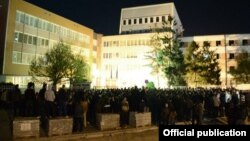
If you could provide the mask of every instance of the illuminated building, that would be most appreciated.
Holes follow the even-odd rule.
[[[24,1],[22,0],[4,0],[0,2],[0,19],[1,23],[0,30],[0,50],[1,54],[0,61],[0,81],[10,82],[21,85],[19,87],[26,87],[27,83],[32,80],[28,73],[29,69],[29,65],[32,59],[42,56],[52,47],[61,40],[65,43],[70,45],[74,53],[77,53],[85,57],[88,63],[91,67],[91,72],[95,71],[97,67],[97,55],[98,57],[97,50],[99,44],[97,40],[101,35],[96,34],[93,30],[89,28],[74,22]],[[90,73],[88,77],[92,77],[93,73]]]

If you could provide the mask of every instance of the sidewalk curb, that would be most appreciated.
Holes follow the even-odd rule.
[[[12,140],[19,141],[35,141],[33,140],[40,141],[59,141],[66,140],[83,139],[100,138],[100,137],[113,136],[122,134],[122,135],[134,133],[138,133],[147,131],[158,130],[158,127],[156,126],[148,126],[146,127],[130,128],[124,129],[112,130],[104,131],[100,131],[88,133],[76,133],[67,135],[55,136],[48,137],[32,138],[20,138],[14,139]]]

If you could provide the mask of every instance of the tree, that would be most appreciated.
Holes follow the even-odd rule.
[[[72,61],[71,65],[69,67],[69,71],[68,76],[70,80],[70,82],[71,84],[76,83],[84,82],[85,81],[89,81],[88,78],[87,73],[89,69],[89,67],[85,61],[82,57],[83,56],[77,55],[76,56],[72,56],[71,62]]]
[[[217,85],[221,84],[220,77],[220,71],[219,64],[216,58],[215,52],[211,50],[210,49],[210,45],[208,42],[204,42],[204,44],[202,48],[201,48],[193,41],[186,50],[185,55],[185,62],[187,66],[186,69],[187,73],[186,74],[186,78],[189,83],[189,84],[193,84],[197,85],[197,83],[201,84],[202,85],[209,85],[207,84],[213,85]]]
[[[193,85],[197,86],[197,82],[199,82],[201,78],[200,77],[199,73],[198,73],[201,69],[201,68],[198,61],[198,53],[199,53],[198,51],[199,47],[197,43],[194,41],[192,41],[190,45],[186,48],[184,56],[184,60],[186,65],[186,74],[185,79],[186,77],[186,81],[189,85]]]
[[[164,74],[165,76],[168,80],[168,85],[171,86],[182,86],[186,84],[184,78],[185,70],[184,59],[181,49],[180,51],[181,45],[181,43],[179,39],[180,35],[180,34],[174,27],[176,24],[175,20],[170,16],[169,16],[167,21],[164,21],[163,24],[162,28],[156,29],[157,32],[155,36],[153,36],[151,40],[153,44],[152,44],[154,48],[152,52],[152,54],[156,56],[152,57],[152,64],[153,70],[161,70]]]
[[[250,83],[250,68],[249,70],[250,62],[250,55],[247,51],[243,50],[242,49],[242,53],[238,54],[236,57],[237,66],[236,69],[232,70],[230,70],[230,75],[231,73],[234,78],[234,80],[238,83]]]
[[[57,43],[52,49],[45,53],[45,55],[32,60],[29,73],[34,79],[38,80],[37,77],[42,77],[49,78],[49,81],[52,81],[54,86],[56,86],[56,84],[60,83],[63,78],[70,78],[70,80],[77,80],[83,77],[86,72],[85,73],[86,64],[80,56],[74,56],[71,50],[70,46],[66,45],[62,42]]]
[[[201,72],[199,72],[204,81],[203,80],[204,84],[219,85],[221,84],[220,77],[220,73],[221,69],[219,68],[219,64],[216,57],[215,51],[210,50],[210,43],[208,42],[204,42],[203,48],[199,54],[199,60],[201,64],[201,68],[202,68]]]

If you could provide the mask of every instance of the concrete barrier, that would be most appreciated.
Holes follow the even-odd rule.
[[[20,118],[15,118],[13,122],[13,138],[17,138],[30,137],[36,137],[38,138],[40,134],[40,120],[39,118],[29,117],[24,117]]]
[[[100,114],[97,114],[96,121],[97,119],[97,127],[101,130],[117,129],[120,128],[120,115],[118,114],[104,113],[106,114],[102,113],[98,113]]]
[[[129,115],[129,125],[133,127],[137,127],[150,126],[151,124],[151,112],[138,113],[136,112],[130,112]]]
[[[73,119],[71,118],[58,117],[54,118],[48,119],[48,136],[59,135],[72,134],[73,124]]]

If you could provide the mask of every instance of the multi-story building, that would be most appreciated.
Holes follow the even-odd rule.
[[[244,50],[248,52],[250,52],[250,34],[226,34],[224,35],[208,35],[200,36],[184,37],[181,39],[184,44],[184,48],[188,46],[188,44],[194,41],[201,47],[202,47],[204,42],[206,42],[210,43],[210,49],[214,51],[215,51],[217,60],[218,60],[220,69],[221,69],[220,76],[221,82],[222,82],[221,86],[223,87],[227,87],[234,86],[238,85],[233,79],[231,74],[229,72],[237,67],[237,62],[235,61],[235,57]],[[237,86],[241,88],[245,86],[241,85],[243,86]]]
[[[102,59],[101,68],[102,76],[100,86],[113,87],[130,87],[136,85],[140,87],[145,85],[144,81],[146,80],[153,81],[156,87],[167,87],[167,80],[165,80],[163,74],[154,74],[152,69],[150,66],[150,61],[147,57],[153,48],[150,44],[150,40],[155,33],[152,32],[154,28],[158,28],[162,27],[162,23],[169,15],[173,17],[178,24],[174,27],[178,31],[182,32],[183,28],[177,12],[173,3],[168,3],[166,4],[162,4],[146,6],[142,6],[122,9],[120,24],[120,35],[110,36],[104,36],[102,39],[103,46],[102,47]],[[230,70],[235,68],[237,64],[234,57],[243,50],[250,52],[249,45],[250,47],[250,34],[230,34],[228,35],[210,35],[186,37],[182,37],[181,39],[184,44],[182,51],[185,51],[185,47],[193,41],[197,42],[202,47],[204,42],[206,41],[210,43],[211,49],[215,51],[221,69],[220,78],[222,82],[222,87],[227,87],[236,85],[229,73]]]
[[[161,28],[162,26],[162,22],[166,20],[167,20],[168,16],[174,17],[175,18],[177,31],[182,32],[183,30],[182,24],[176,9],[174,3],[163,3],[165,4],[160,4],[144,6],[132,7],[128,8],[124,8],[121,10],[120,27],[119,33],[122,34],[127,34],[144,33],[148,33],[157,28]]]
[[[74,22],[24,1],[22,0],[4,0],[0,2],[0,19],[1,23],[0,30],[0,51],[1,55],[0,60],[0,81],[4,81],[8,82],[17,83],[22,87],[26,87],[27,82],[31,81],[31,77],[28,75],[29,67],[31,60],[41,56],[57,43],[61,41],[71,46],[72,51],[81,55],[86,58],[86,60],[91,67],[92,68],[88,77],[92,77],[92,73],[97,67],[97,62],[99,61],[97,58],[98,54],[97,49],[100,44],[98,41],[101,35],[95,34],[93,30],[89,28]]]

